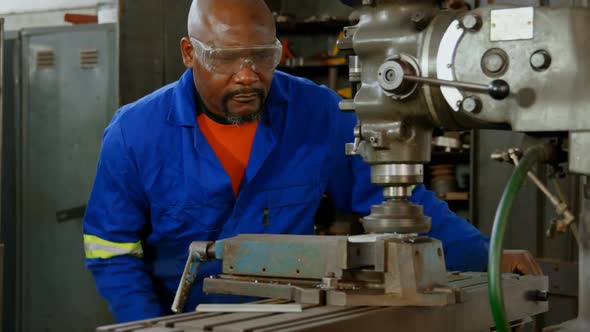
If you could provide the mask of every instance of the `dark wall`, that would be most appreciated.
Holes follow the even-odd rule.
[[[132,102],[169,83],[178,79],[185,69],[182,63],[179,47],[180,39],[186,35],[186,22],[191,0],[120,0],[119,53],[119,100],[121,105]],[[294,14],[299,21],[314,15],[327,15],[343,17],[347,17],[352,9],[342,4],[337,0],[304,0],[300,1],[284,0],[266,0],[269,7],[273,12]],[[293,50],[297,55],[314,54],[331,50],[335,45],[337,34],[325,36],[307,36],[295,35],[287,37],[293,42]],[[320,83],[327,83],[320,79],[316,79]]]
[[[119,104],[123,105],[134,101],[165,85],[178,79],[185,69],[180,55],[179,44],[181,38],[186,35],[186,20],[191,0],[121,0],[120,5],[119,50]]]
[[[346,16],[350,14],[351,8],[343,4],[337,0],[300,0],[296,1],[290,0],[265,0],[271,10],[276,12],[295,15],[297,19],[303,20],[311,16],[318,15]]]

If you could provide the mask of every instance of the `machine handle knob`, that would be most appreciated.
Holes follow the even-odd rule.
[[[489,83],[488,88],[488,94],[494,99],[498,100],[502,100],[506,98],[510,93],[510,87],[507,82],[501,79],[496,79]]]
[[[215,254],[210,251],[214,248],[214,243],[209,241],[193,241],[189,247],[187,260],[173,303],[171,309],[174,313],[181,313],[184,306],[189,295],[192,286],[196,280],[201,262],[207,261],[213,258]]]

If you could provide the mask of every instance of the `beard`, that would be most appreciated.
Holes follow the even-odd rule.
[[[249,88],[245,89],[241,89],[230,92],[223,96],[222,103],[222,110],[225,118],[228,123],[236,125],[260,120],[263,112],[263,107],[265,98],[265,94],[264,90],[255,88]],[[241,94],[255,94],[258,100],[258,109],[255,110],[246,114],[239,114],[230,110],[229,103],[234,96],[240,95]]]

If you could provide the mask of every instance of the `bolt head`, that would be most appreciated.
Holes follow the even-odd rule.
[[[491,53],[484,57],[484,65],[487,70],[492,73],[497,73],[501,71],[504,65],[504,59],[498,54],[495,53]]]
[[[421,30],[423,30],[427,26],[429,22],[429,18],[426,13],[422,11],[417,11],[419,12],[416,12],[412,15],[411,20],[414,24],[416,29]]]
[[[425,13],[421,11],[417,11],[419,12],[414,13],[411,18],[412,22],[417,23],[418,23],[423,20],[424,20],[425,16]]]
[[[384,89],[389,90],[394,90],[400,87],[404,81],[403,79],[404,75],[404,71],[400,64],[394,61],[387,61],[379,70],[378,77],[381,85]]]
[[[479,98],[474,96],[471,96],[464,99],[461,104],[461,107],[463,111],[471,113],[478,113],[481,109],[481,102]]]
[[[394,70],[387,70],[385,74],[385,78],[387,81],[392,82],[396,79],[396,74]]]
[[[464,29],[468,30],[469,31],[478,31],[481,26],[481,18],[478,16],[474,14],[467,14],[462,18],[461,23]]]

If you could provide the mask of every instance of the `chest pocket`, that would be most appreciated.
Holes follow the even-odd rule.
[[[308,203],[319,199],[321,192],[319,185],[305,184],[307,185],[299,185],[276,189],[270,189],[265,191],[266,201],[267,208],[275,208]]]
[[[265,199],[261,207],[263,211],[259,211],[261,217],[260,224],[265,232],[294,234],[307,233],[313,230],[313,219],[323,192],[322,186],[318,184],[312,185],[302,185],[283,188],[266,190],[264,194]]]

